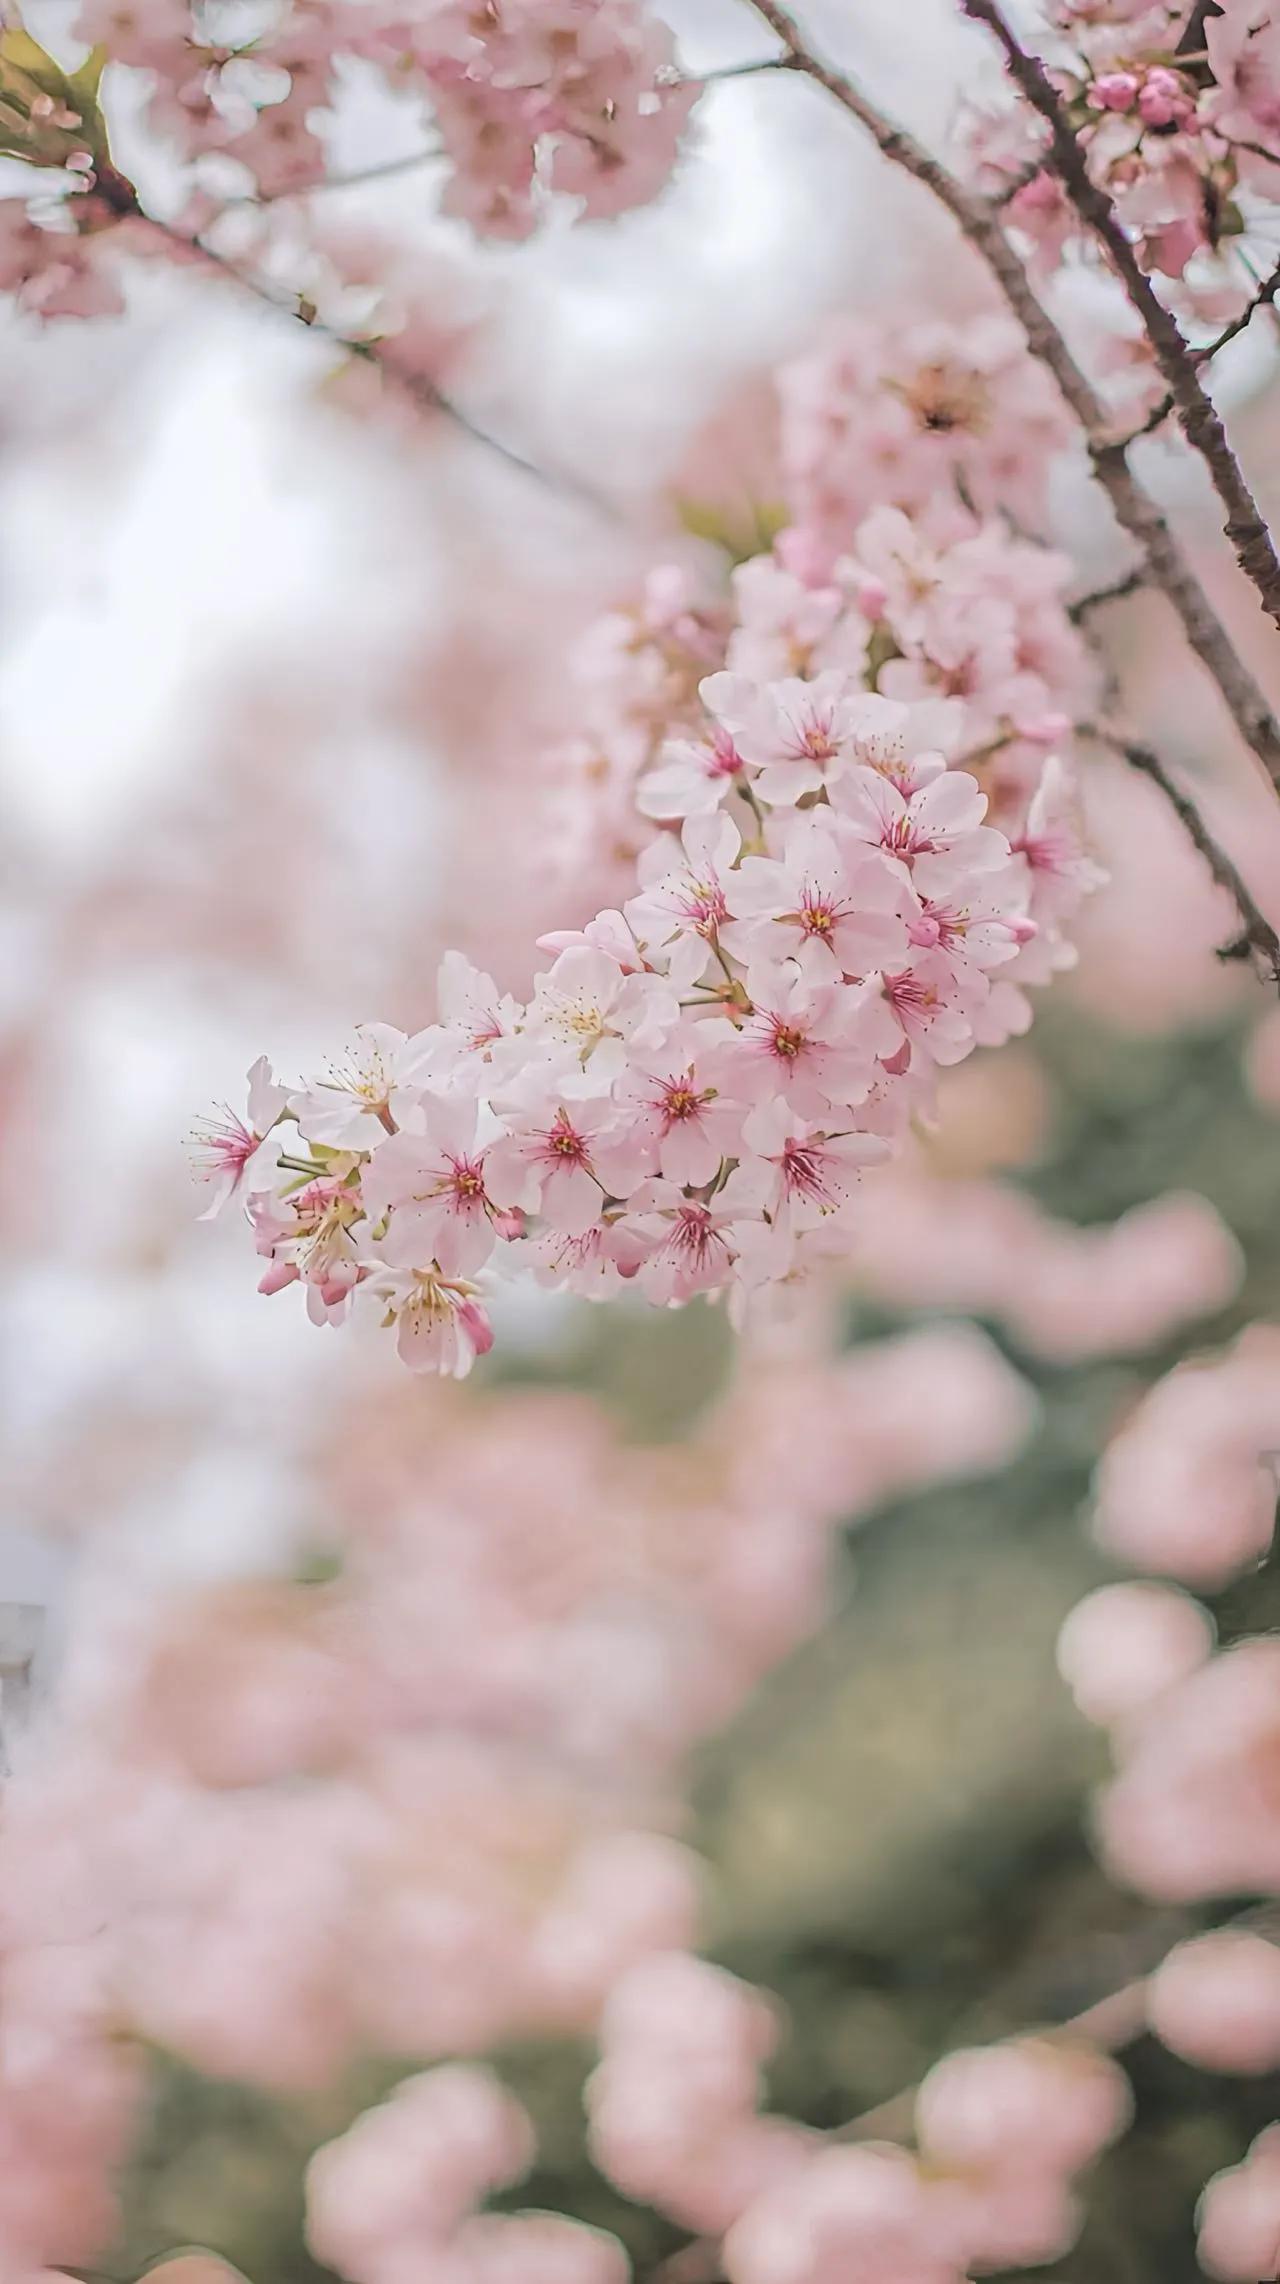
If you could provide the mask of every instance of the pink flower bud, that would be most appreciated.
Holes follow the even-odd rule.
[[[1153,2031],[1170,2048],[1201,2068],[1247,2075],[1271,2071],[1280,2061],[1280,1950],[1262,1936],[1241,1928],[1217,1930],[1174,1947],[1148,1984],[1148,2020]]]
[[[1089,88],[1087,99],[1093,107],[1111,111],[1124,112],[1132,106],[1139,91],[1139,81],[1133,72],[1118,71],[1098,76]]]
[[[1148,72],[1138,97],[1138,111],[1145,123],[1154,127],[1185,124],[1194,114],[1194,100],[1179,75],[1166,67],[1157,66]]]

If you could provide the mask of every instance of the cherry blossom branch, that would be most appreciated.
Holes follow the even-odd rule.
[[[1176,321],[1155,292],[1105,190],[1092,179],[1083,150],[1052,81],[1037,55],[1024,48],[1006,19],[998,0],[961,0],[967,15],[993,32],[1004,53],[1011,77],[1048,127],[1054,170],[1074,208],[1105,248],[1148,337],[1186,438],[1204,461],[1226,514],[1225,531],[1240,565],[1270,615],[1280,626],[1280,561],[1265,522],[1234,455],[1220,417],[1198,375],[1197,362]]]
[[[1033,354],[1051,371],[1064,397],[1081,422],[1096,477],[1108,495],[1117,519],[1139,545],[1153,585],[1158,586],[1175,609],[1190,645],[1216,683],[1236,727],[1274,785],[1280,792],[1280,729],[1258,684],[1239,658],[1228,634],[1154,503],[1136,481],[1126,459],[1126,440],[1114,438],[1109,412],[1032,288],[1024,266],[1001,226],[998,209],[968,192],[911,134],[887,117],[846,73],[827,63],[813,50],[779,0],[751,0],[757,12],[783,42],[792,67],[818,84],[866,129],[886,158],[919,181],[950,213],[985,264],[1023,330]]]
[[[1134,769],[1156,785],[1174,810],[1187,835],[1204,860],[1216,884],[1232,898],[1243,924],[1240,936],[1221,948],[1218,956],[1224,960],[1253,959],[1261,976],[1280,987],[1280,937],[1263,913],[1233,860],[1215,839],[1191,797],[1178,785],[1155,750],[1119,727],[1105,722],[1082,725],[1079,734],[1096,740],[1122,757]]]

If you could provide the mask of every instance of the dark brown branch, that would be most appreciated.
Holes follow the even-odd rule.
[[[1049,128],[1053,169],[1079,215],[1104,247],[1147,334],[1187,440],[1204,461],[1226,514],[1224,529],[1242,569],[1273,619],[1280,625],[1280,561],[1264,519],[1239,467],[1216,409],[1200,381],[1194,354],[1139,262],[1108,195],[1089,174],[1085,154],[1056,89],[1037,56],[1023,47],[1006,20],[998,0],[961,0],[967,15],[996,35],[1015,83]]]
[[[1217,356],[1218,352],[1248,327],[1254,315],[1262,308],[1275,305],[1280,291],[1280,259],[1269,274],[1259,283],[1253,295],[1237,317],[1224,327],[1211,343],[1192,352],[1198,364],[1207,362]]]
[[[1160,587],[1177,613],[1189,643],[1214,680],[1244,741],[1280,791],[1280,730],[1260,688],[1239,657],[1230,638],[1155,505],[1135,479],[1126,461],[1124,441],[1114,438],[1110,414],[1032,288],[1025,269],[1001,227],[998,210],[970,194],[914,137],[885,116],[848,75],[827,63],[813,51],[779,0],[752,0],[757,12],[779,37],[795,68],[820,86],[867,130],[885,156],[924,185],[951,214],[986,266],[1024,331],[1031,351],[1051,371],[1063,395],[1082,424],[1094,470],[1120,522],[1140,548],[1153,585]]]
[[[1188,351],[1197,368],[1211,362],[1221,350],[1248,328],[1255,314],[1262,308],[1275,306],[1280,290],[1280,260],[1271,273],[1259,284],[1248,302],[1235,319],[1225,326],[1211,342]],[[1139,425],[1129,432],[1127,442],[1132,443],[1153,432],[1175,411],[1175,401],[1171,393],[1166,393]]]

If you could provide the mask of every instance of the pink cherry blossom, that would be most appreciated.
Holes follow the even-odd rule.
[[[742,674],[714,674],[701,685],[701,696],[709,711],[731,736],[751,772],[758,796],[773,805],[789,805],[822,788],[844,769],[852,755],[864,699],[851,679],[838,670],[828,670],[809,683],[791,678],[758,686]]]
[[[397,1349],[402,1361],[413,1371],[435,1373],[459,1379],[467,1376],[477,1356],[487,1353],[492,1344],[492,1330],[475,1288],[461,1277],[445,1277],[437,1267],[393,1267],[375,1271],[367,1288],[383,1309],[383,1324],[397,1328]]]
[[[246,1182],[262,1143],[285,1109],[287,1092],[273,1082],[267,1058],[259,1057],[248,1072],[247,1123],[225,1107],[220,1117],[202,1122],[196,1136],[196,1165],[200,1178],[208,1183],[213,1194],[200,1219],[214,1218]]]
[[[741,1136],[743,1109],[732,1097],[732,1060],[726,1049],[705,1040],[705,1027],[687,1024],[653,1054],[635,1058],[614,1096],[628,1121],[630,1135],[649,1155],[649,1165],[673,1183],[699,1187],[713,1180],[723,1159],[734,1155]]]
[[[837,825],[848,838],[879,850],[904,872],[919,894],[940,897],[954,893],[974,875],[992,871],[1001,864],[1007,849],[1002,835],[982,822],[988,803],[975,781],[962,772],[946,772],[935,776],[907,798],[885,776],[861,769],[851,774],[835,791]]]
[[[833,1106],[857,1103],[869,1089],[874,1056],[885,1043],[897,1044],[877,986],[871,982],[851,988],[824,979],[825,965],[816,975],[809,965],[775,969],[762,962],[748,970],[747,989],[753,1012],[741,1022],[733,1047],[733,1083],[745,1099],[757,1103],[774,1094],[802,1116],[821,1120]]]
[[[393,1132],[401,1111],[414,1102],[413,1082],[423,1068],[427,1041],[421,1036],[410,1039],[390,1025],[374,1023],[360,1026],[345,1056],[332,1064],[326,1077],[290,1099],[290,1109],[308,1139],[329,1148],[371,1148],[379,1138],[376,1129]]]
[[[306,2241],[314,2256],[356,2284],[396,2284],[441,2250],[471,2208],[488,2189],[517,2180],[530,2165],[534,2146],[531,2126],[521,2107],[488,2072],[470,2065],[451,2065],[402,2081],[389,2100],[360,2115],[344,2135],[322,2147],[309,2163],[306,2184]]]
[[[660,764],[644,773],[637,789],[636,804],[642,815],[660,820],[710,814],[744,784],[746,765],[730,733],[717,723],[705,740],[673,739],[663,747]]]
[[[476,1145],[476,1107],[433,1096],[422,1098],[427,1131],[403,1130],[389,1139],[371,1162],[362,1185],[365,1211],[371,1220],[394,1216],[381,1248],[390,1265],[407,1268],[427,1266],[433,1260],[447,1278],[469,1277],[486,1262],[495,1242],[494,1213],[485,1189],[485,1152]]]
[[[640,1151],[625,1137],[612,1102],[586,1099],[563,1102],[554,1088],[542,1081],[528,1085],[507,1113],[507,1130],[489,1149],[486,1160],[486,1185],[494,1204],[537,1213],[564,1237],[583,1237],[598,1218],[603,1200],[610,1192],[610,1177],[620,1185],[620,1195],[639,1178]]]
[[[876,1134],[844,1133],[826,1134],[795,1115],[782,1100],[770,1100],[752,1110],[743,1127],[743,1141],[750,1154],[745,1171],[750,1179],[757,1168],[766,1176],[765,1202],[774,1226],[800,1230],[824,1226],[831,1232],[852,1228],[852,1210],[863,1170],[882,1162],[889,1154],[889,1145]]]
[[[622,1076],[630,1051],[643,1052],[656,1046],[678,1019],[678,1003],[674,991],[666,989],[651,975],[624,971],[611,955],[588,944],[564,950],[546,975],[539,977],[522,1028],[521,1053],[533,1065],[545,1059],[565,1090],[594,1092]]]
[[[654,958],[666,958],[671,975],[683,991],[698,981],[706,965],[707,953],[729,912],[730,874],[742,847],[742,836],[730,817],[717,814],[692,816],[684,824],[679,844],[667,838],[651,844],[638,863],[642,891],[625,906],[626,917],[638,943]]]
[[[891,963],[907,949],[907,930],[900,915],[901,889],[888,867],[873,859],[864,862],[841,847],[829,823],[816,811],[797,817],[786,833],[781,859],[745,856],[729,889],[733,918],[719,933],[727,949],[748,963],[759,952],[776,956],[809,948],[813,973],[856,977]]]

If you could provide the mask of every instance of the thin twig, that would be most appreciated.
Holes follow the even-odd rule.
[[[1252,296],[1235,318],[1208,344],[1188,350],[1197,368],[1210,363],[1220,351],[1247,329],[1256,313],[1263,308],[1275,308],[1280,289],[1280,259],[1270,273],[1258,283]],[[1166,393],[1139,425],[1129,432],[1127,443],[1131,444],[1148,435],[1161,425],[1176,410],[1172,393]]]
[[[1000,185],[999,189],[992,194],[990,203],[997,208],[1005,208],[1026,188],[1045,171],[1045,154],[1040,152],[1026,163],[1016,174]]]
[[[1256,312],[1265,307],[1274,308],[1280,291],[1280,261],[1278,259],[1271,272],[1258,284],[1252,297],[1237,317],[1224,327],[1212,343],[1193,352],[1197,362],[1206,362],[1217,356],[1220,350],[1247,328]]]
[[[190,236],[150,216],[144,216],[147,225],[188,256],[202,260],[275,313],[298,323],[339,352],[373,367],[414,402],[445,416],[476,442],[498,455],[506,464],[550,490],[562,492],[590,505],[598,514],[604,512],[604,503],[575,477],[540,466],[478,424],[426,374],[404,370],[385,354],[379,342],[346,335],[323,321],[293,292],[279,293],[223,255],[201,237]]]
[[[1145,417],[1128,432],[1124,440],[1126,450],[1135,443],[1152,434],[1170,418],[1175,409],[1174,400],[1171,394],[1167,392],[1152,407]]]
[[[1280,988],[1280,936],[1264,914],[1235,863],[1211,833],[1194,801],[1178,784],[1154,749],[1115,725],[1104,721],[1081,726],[1077,734],[1094,739],[1123,758],[1128,765],[1155,784],[1174,810],[1187,835],[1204,860],[1214,880],[1233,900],[1241,922],[1241,934],[1218,951],[1223,960],[1252,960],[1259,975]]]
[[[442,146],[437,143],[410,154],[346,173],[326,174],[304,185],[283,187],[269,191],[257,191],[226,201],[227,211],[309,198],[318,193],[349,189],[415,171],[441,155]]]
[[[1082,624],[1095,609],[1111,602],[1127,598],[1144,589],[1147,584],[1146,574],[1141,567],[1136,567],[1104,586],[1080,597],[1069,606],[1069,616],[1075,624]]]
[[[708,86],[745,77],[798,68],[790,55],[774,56],[716,68],[700,74],[694,73],[683,75],[683,84],[689,85]]]
[[[879,110],[853,79],[815,54],[779,0],[752,0],[757,12],[780,38],[796,69],[820,86],[867,130],[885,156],[921,183],[949,211],[986,266],[1025,333],[1032,353],[1050,370],[1084,430],[1092,464],[1119,521],[1139,545],[1153,584],[1162,590],[1177,613],[1189,643],[1214,680],[1242,738],[1280,791],[1280,730],[1265,699],[1155,505],[1128,468],[1124,442],[1111,435],[1111,414],[1075,359],[1065,339],[1036,296],[1022,263],[1001,226],[998,210],[970,194],[918,141]]]
[[[996,35],[1013,80],[1049,128],[1054,169],[1073,206],[1107,252],[1150,341],[1186,438],[1204,461],[1226,514],[1225,531],[1241,568],[1273,618],[1280,626],[1280,560],[1264,519],[1239,466],[1216,409],[1200,381],[1196,362],[1171,312],[1161,302],[1121,224],[1111,199],[1090,175],[1085,154],[1058,93],[1038,56],[1023,47],[996,0],[961,0],[966,14]]]

